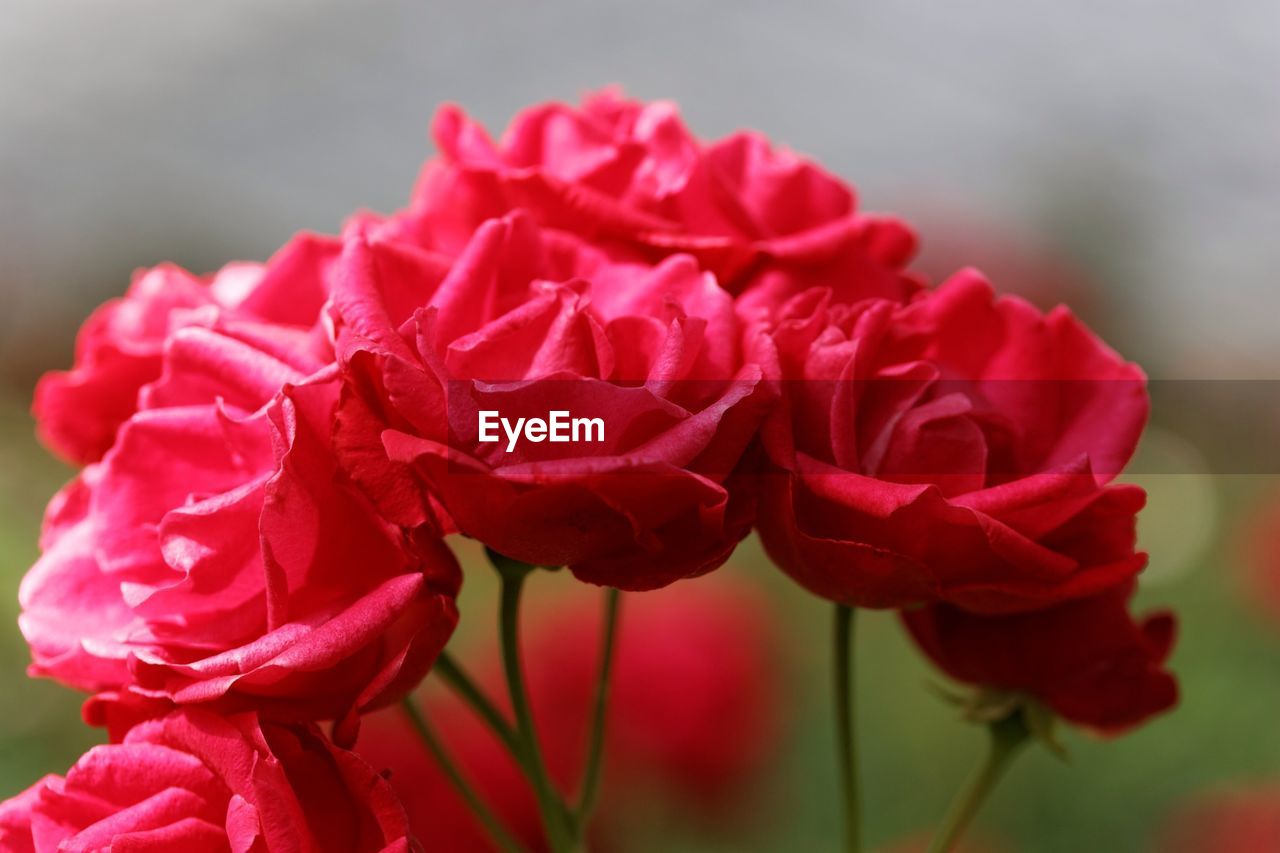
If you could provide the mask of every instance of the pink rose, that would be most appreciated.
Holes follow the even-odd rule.
[[[524,214],[484,222],[458,258],[375,236],[349,241],[334,294],[337,346],[347,388],[339,418],[338,443],[345,463],[390,518],[407,527],[429,524],[436,518],[514,559],[541,565],[568,565],[581,579],[638,591],[711,570],[721,564],[750,527],[750,506],[736,501],[722,483],[753,436],[764,407],[760,368],[744,356],[731,297],[687,255],[672,256],[656,266],[617,261],[563,233],[540,229]],[[509,419],[546,419],[554,409],[601,424],[571,441],[509,440],[494,421],[485,442],[480,412]]]
[[[981,613],[1027,610],[1098,592],[1134,576],[1145,564],[1145,555],[1135,550],[1135,517],[1146,496],[1136,485],[1108,485],[1133,452],[1149,411],[1143,373],[1111,351],[1063,308],[1044,315],[1017,298],[995,298],[991,286],[970,270],[905,305],[873,299],[850,306],[832,304],[830,292],[815,289],[790,301],[768,338],[777,349],[784,400],[761,432],[770,467],[763,477],[758,529],[774,562],[816,595],[850,605],[884,608],[944,600]]]
[[[42,539],[43,555],[22,583],[20,625],[33,651],[32,671],[86,690],[126,689],[180,703],[261,708],[291,717],[337,718],[394,700],[420,681],[453,629],[459,569],[441,542],[424,536],[410,540],[381,521],[363,496],[339,474],[329,440],[338,390],[335,369],[315,353],[313,329],[220,316],[209,325],[186,325],[167,335],[161,376],[138,394],[138,410],[121,426],[115,445],[51,502]]]
[[[192,708],[136,724],[120,742],[92,748],[63,776],[49,775],[25,792],[0,804],[0,847],[13,853],[54,853],[58,851],[218,851],[256,853],[275,851],[366,853],[406,853],[413,848],[405,811],[388,784],[358,757],[329,743],[314,724],[288,725],[267,722],[250,713],[222,717]]]
[[[542,225],[580,235],[618,259],[655,261],[674,253],[690,253],[732,293],[745,293],[743,308],[772,309],[793,294],[813,285],[833,286],[846,302],[869,296],[901,299],[918,289],[918,281],[901,270],[915,251],[915,235],[898,220],[856,212],[853,190],[817,165],[749,130],[707,143],[690,134],[672,101],[640,103],[609,89],[587,97],[579,109],[560,103],[541,104],[519,114],[497,144],[456,106],[440,109],[433,130],[442,157],[426,164],[409,211],[398,224],[414,241],[441,240],[458,250],[480,223],[518,208],[531,212]]]
[[[73,462],[85,464],[99,460],[113,444],[118,428],[136,411],[138,391],[160,376],[164,346],[172,330],[190,325],[208,326],[221,318],[274,323],[294,329],[312,329],[326,297],[325,270],[341,249],[338,240],[301,233],[265,264],[231,263],[211,277],[198,277],[168,263],[137,273],[127,294],[100,307],[83,326],[77,338],[75,366],[68,372],[52,372],[44,376],[37,387],[33,409],[41,438],[52,448]],[[323,350],[324,340],[317,334],[314,346]]]

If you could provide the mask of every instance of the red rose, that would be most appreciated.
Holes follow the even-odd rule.
[[[606,762],[619,794],[615,805],[625,805],[625,785],[663,790],[694,813],[712,814],[745,794],[774,753],[780,734],[783,688],[780,677],[779,632],[768,599],[756,587],[735,579],[733,572],[642,595],[626,597],[622,605],[611,689]],[[591,697],[597,675],[601,614],[598,596],[578,593],[572,600],[552,599],[532,611],[524,648],[528,656],[543,662],[527,676],[537,711],[548,727],[547,739],[559,736],[559,751],[572,755],[571,768],[580,767]],[[492,670],[495,687],[499,673],[495,661]]]
[[[16,853],[82,850],[141,851],[166,850],[260,853],[271,851],[377,853],[414,850],[404,809],[388,784],[358,757],[329,743],[313,724],[290,726],[265,722],[249,713],[226,717],[188,708],[136,725],[120,743],[91,748],[64,776],[49,775],[23,794],[0,804],[0,848]]]
[[[33,408],[42,440],[68,459],[82,465],[99,460],[113,444],[118,428],[136,411],[138,391],[160,376],[164,346],[172,331],[188,325],[208,326],[220,318],[275,323],[295,329],[312,329],[327,295],[324,270],[338,255],[340,244],[335,240],[302,233],[265,264],[231,263],[212,277],[198,277],[168,263],[137,274],[126,296],[102,305],[82,327],[76,342],[76,363],[72,371],[47,373],[37,386]],[[316,351],[324,349],[323,339],[316,335]]]
[[[338,387],[333,366],[316,357],[308,329],[221,318],[214,325],[179,328],[166,341],[162,376],[138,394],[139,410],[124,423],[112,448],[50,503],[42,544],[44,554],[22,583],[20,625],[33,651],[32,671],[90,691],[127,688],[180,703],[245,704],[303,718],[329,718],[392,701],[418,683],[456,624],[457,564],[442,543],[425,538],[406,543],[339,474],[329,440]]]
[[[616,262],[565,234],[540,231],[527,216],[517,214],[483,224],[458,259],[383,239],[354,239],[347,245],[334,295],[339,355],[349,390],[340,414],[338,440],[345,464],[378,500],[387,516],[410,528],[431,520],[436,500],[443,506],[449,524],[513,559],[539,565],[569,565],[581,579],[635,590],[653,588],[718,567],[750,527],[749,507],[732,500],[722,482],[754,434],[763,411],[759,366],[743,359],[731,297],[687,256],[673,256],[656,266]],[[581,432],[578,440],[557,443],[534,436],[513,442],[493,424],[486,443],[480,414],[544,419],[556,410],[599,423],[599,432]]]
[[[781,685],[772,658],[777,647],[772,613],[755,589],[717,576],[625,600],[620,622],[610,700],[602,806],[593,826],[592,848],[608,849],[632,803],[655,791],[665,795],[669,806],[693,817],[716,818],[721,807],[745,796],[779,746]],[[545,757],[562,790],[575,792],[582,766],[598,664],[600,609],[596,596],[577,593],[544,601],[528,613],[525,653],[528,681]],[[361,731],[358,752],[375,768],[389,768],[392,785],[402,794],[416,834],[429,849],[443,853],[474,853],[491,849],[482,828],[472,818],[402,717],[389,709],[370,718]],[[536,804],[525,780],[493,734],[450,694],[431,694],[426,710],[454,757],[513,833],[531,849],[544,849]],[[495,649],[484,649],[473,672],[492,697],[502,695],[503,679]]]
[[[587,237],[619,259],[658,259],[672,253],[691,253],[734,294],[750,291],[743,305],[773,308],[784,298],[813,285],[833,286],[848,300],[869,296],[903,299],[919,285],[900,270],[915,251],[915,235],[898,220],[857,213],[852,189],[818,166],[788,150],[774,147],[759,133],[742,131],[708,144],[691,135],[672,101],[640,103],[607,89],[586,98],[580,109],[554,102],[533,107],[518,115],[497,144],[457,107],[445,107],[435,117],[434,134],[442,158],[426,164],[410,210],[399,222],[406,232],[462,244],[480,223],[519,208],[532,212],[541,224]]]
[[[1109,350],[1063,308],[1044,315],[1017,298],[995,299],[990,286],[975,273],[965,272],[907,305],[872,299],[852,306],[832,305],[827,291],[813,290],[788,303],[770,337],[777,349],[784,399],[761,432],[770,467],[763,481],[758,527],[771,558],[808,589],[834,601],[864,607],[897,607],[942,600],[976,611],[1003,612],[1030,609],[1098,592],[1138,573],[1146,557],[1134,550],[1134,521],[1145,495],[1137,486],[1107,485],[1131,455],[1148,413],[1142,372]]]
[[[1250,788],[1241,787],[1202,793],[1179,807],[1159,833],[1157,843],[1150,848],[1155,853],[1203,853],[1207,851],[1239,851],[1245,853],[1280,850],[1280,783],[1272,782]]]
[[[1161,611],[1135,622],[1126,608],[1133,584],[1122,584],[1104,593],[1033,612],[1002,615],[975,614],[950,605],[938,604],[904,611],[901,617],[921,649],[949,676],[969,684],[1028,695],[1066,720],[1104,732],[1119,732],[1177,704],[1177,682],[1164,666],[1173,645],[1176,625],[1173,614]]]

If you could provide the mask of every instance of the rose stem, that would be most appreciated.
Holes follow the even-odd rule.
[[[522,762],[536,797],[550,848],[555,853],[574,850],[577,845],[572,819],[549,777],[541,751],[524,680],[519,642],[519,607],[524,580],[533,567],[504,558],[492,560],[501,577],[500,628],[502,655],[508,689],[516,721],[516,728],[524,758]]]
[[[437,764],[500,849],[506,853],[521,853],[522,848],[507,831],[499,820],[465,779],[456,765],[452,762],[432,727],[409,695],[402,700],[402,706],[420,738],[428,748]]]
[[[854,608],[836,603],[835,608],[833,639],[834,684],[836,725],[844,823],[844,850],[848,853],[858,853],[861,849],[860,797],[856,757],[853,699],[853,658],[852,651]]]
[[[616,588],[608,588],[605,592],[605,614],[598,675],[594,699],[594,705],[588,755],[580,797],[574,815],[579,833],[585,832],[587,822],[599,796],[599,789],[602,772],[608,699],[611,673],[615,651],[620,595]]]
[[[483,690],[471,679],[456,660],[446,651],[442,651],[432,669],[464,701],[477,713],[519,762],[522,757],[517,735],[503,715],[485,694]]]
[[[1030,735],[1020,710],[989,725],[989,745],[982,762],[962,789],[958,792],[931,843],[928,853],[945,853],[952,849],[1022,747],[1026,744]]]

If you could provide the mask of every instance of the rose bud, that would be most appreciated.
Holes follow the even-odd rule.
[[[63,776],[49,775],[23,793],[0,804],[0,848],[15,853],[51,853],[74,850],[297,851],[339,850],[351,853],[402,853],[419,848],[411,839],[404,809],[386,781],[355,755],[329,743],[314,724],[288,725],[263,721],[251,713],[222,717],[198,709],[185,709],[136,724],[120,742],[92,748]]]
[[[1044,315],[1017,298],[995,299],[991,288],[976,272],[965,271],[906,305],[872,299],[850,306],[833,304],[829,292],[815,289],[791,301],[764,340],[776,348],[783,400],[761,431],[767,463],[760,485],[759,530],[768,553],[791,577],[816,594],[846,605],[887,609],[941,601],[989,614],[1033,609],[1099,592],[1137,574],[1146,557],[1135,549],[1135,517],[1145,497],[1136,485],[1108,485],[1132,453],[1149,411],[1143,374],[1101,343],[1063,308]]]
[[[976,614],[942,603],[904,611],[901,617],[916,643],[945,674],[965,684],[1012,695],[1013,703],[1030,699],[1068,721],[1103,733],[1118,734],[1177,704],[1178,683],[1164,667],[1175,639],[1174,615],[1163,610],[1135,621],[1127,607],[1133,584],[1122,584],[1103,593],[1032,612],[998,615]]]

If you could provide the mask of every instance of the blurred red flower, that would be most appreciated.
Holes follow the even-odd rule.
[[[1243,567],[1242,581],[1249,604],[1280,627],[1280,495],[1271,495],[1257,506],[1247,517],[1243,529],[1241,562]]]
[[[777,747],[782,715],[775,629],[765,600],[750,587],[718,576],[623,600],[610,703],[602,802],[594,827],[595,841],[607,850],[611,834],[644,797],[656,794],[671,806],[704,818],[731,817],[726,810],[748,793]],[[574,592],[530,610],[523,648],[529,689],[549,770],[563,792],[575,792],[585,757],[587,733],[598,662],[600,615],[596,596]],[[450,853],[491,850],[484,835],[401,716],[390,709],[371,716],[363,726],[358,751],[375,767],[389,769],[391,783],[403,796],[414,827],[427,849]],[[425,710],[460,766],[517,838],[534,849],[544,849],[536,807],[530,790],[507,753],[471,711],[449,695],[431,693]],[[492,650],[484,650],[471,669],[493,698],[501,695],[502,675]]]
[[[1069,305],[1078,316],[1099,317],[1099,309],[1110,304],[1087,268],[1075,262],[1069,245],[1063,245],[1053,238],[1062,236],[1060,230],[1047,224],[1023,219],[1012,221],[1000,218],[995,211],[974,205],[973,200],[957,201],[924,198],[911,200],[910,208],[917,212],[913,218],[921,233],[928,235],[913,266],[930,281],[942,281],[956,269],[969,266],[980,269],[994,281],[1007,283],[1013,293],[1045,311],[1059,304]]]
[[[1204,793],[1185,802],[1167,821],[1157,836],[1153,853],[1204,853],[1208,851],[1235,851],[1249,853],[1280,850],[1280,783],[1262,786]]]

